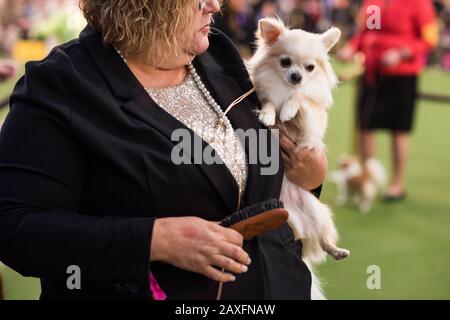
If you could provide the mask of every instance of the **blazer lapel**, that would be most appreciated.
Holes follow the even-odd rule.
[[[121,106],[121,109],[126,113],[144,122],[164,135],[168,140],[172,141],[172,135],[175,130],[180,129],[188,130],[191,138],[197,137],[196,141],[201,141],[203,150],[209,145],[199,137],[189,128],[179,121],[156,104],[144,90],[135,97]],[[190,153],[192,163],[201,170],[223,199],[230,212],[235,211],[238,201],[238,195],[239,191],[235,179],[224,164],[211,165],[203,163],[198,164],[194,162],[194,154]]]
[[[123,61],[117,52],[112,48],[105,47],[101,42],[99,35],[91,28],[87,27],[80,36],[81,41],[85,44],[89,52],[112,91],[119,101],[120,107],[125,113],[145,123],[158,131],[171,141],[172,133],[178,129],[184,129],[188,131],[193,138],[195,133],[155,103],[148,94]],[[235,212],[238,205],[238,197],[239,191],[238,186],[234,178],[225,165],[210,165],[202,163],[200,164],[195,164],[203,173],[223,199],[230,212]],[[202,140],[202,151],[209,144]],[[195,156],[191,154],[192,164]],[[145,137],[147,140],[152,137]]]
[[[224,112],[232,102],[241,96],[252,88],[250,80],[243,79],[239,82],[238,77],[243,78],[249,74],[242,71],[237,72],[234,78],[225,73],[224,69],[220,67],[210,54],[206,52],[195,59],[193,63],[208,89],[221,107]],[[259,129],[267,129],[260,124],[255,114],[255,110],[259,109],[260,105],[255,93],[247,98],[230,110],[227,115],[234,129],[253,130],[257,130],[257,141],[250,141],[254,144],[258,144],[258,149],[260,144]],[[249,163],[249,173],[244,198],[244,205],[249,205],[261,201],[261,197],[266,179],[265,175],[261,175],[261,164],[258,158],[256,163]],[[248,161],[250,158],[250,152],[259,152],[255,145],[250,145],[248,138],[244,142],[239,135],[244,146]],[[264,130],[260,133],[266,135],[270,138],[270,130]],[[234,74],[231,69],[229,74]]]

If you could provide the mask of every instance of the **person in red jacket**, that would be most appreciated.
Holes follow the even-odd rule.
[[[373,157],[375,152],[374,129],[386,129],[391,131],[393,144],[393,176],[385,199],[391,201],[403,199],[405,195],[404,175],[408,156],[408,134],[413,126],[414,113],[417,91],[417,78],[425,66],[427,53],[438,43],[438,36],[435,10],[431,0],[365,0],[361,8],[358,24],[358,32],[339,53],[341,59],[348,60],[357,52],[362,52],[365,57],[364,63],[365,73],[361,80],[357,103],[357,115],[359,143],[359,149],[363,160]]]

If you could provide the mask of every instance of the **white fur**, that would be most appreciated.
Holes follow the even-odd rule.
[[[373,158],[367,160],[365,164],[370,172],[373,179],[374,183],[376,186],[381,188],[385,186],[387,182],[387,174],[385,169],[383,165],[377,160]]]
[[[296,142],[299,148],[310,148],[319,152],[325,150],[323,139],[326,131],[328,119],[327,110],[333,105],[332,90],[337,86],[337,79],[328,60],[328,51],[339,41],[340,31],[336,28],[332,28],[323,34],[314,34],[299,30],[288,30],[279,19],[266,18],[259,21],[258,48],[254,55],[247,63],[250,75],[258,95],[262,103],[262,109],[259,113],[260,121],[270,127],[274,125],[284,130],[290,138]],[[302,258],[311,270],[313,276],[312,291],[312,299],[325,299],[319,279],[314,273],[313,267],[325,260],[328,253],[338,260],[348,256],[350,251],[336,247],[338,236],[333,220],[333,215],[329,207],[322,203],[311,193],[292,183],[284,176],[280,198],[289,212],[289,223],[293,230],[296,239],[301,239],[303,244]],[[291,81],[294,73],[301,75],[301,83],[295,83]],[[289,67],[281,63],[287,56],[290,60]]]
[[[343,155],[339,158],[338,169],[330,173],[329,180],[336,184],[338,193],[336,200],[336,205],[344,205],[351,199],[354,204],[358,206],[359,210],[363,213],[368,213],[372,207],[374,201],[378,193],[385,187],[387,180],[387,175],[384,166],[377,160],[373,158],[367,159],[362,166],[356,157],[345,155]],[[356,184],[351,182],[356,178],[360,181]]]

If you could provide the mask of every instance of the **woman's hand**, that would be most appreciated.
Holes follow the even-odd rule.
[[[182,269],[202,274],[218,282],[225,282],[234,281],[235,277],[231,274],[226,272],[222,272],[214,267],[217,267],[235,273],[241,273],[246,272],[251,261],[249,255],[242,249],[243,243],[243,237],[237,232],[231,229],[222,227],[215,223],[196,217],[181,217],[177,218],[163,218],[155,220],[151,245],[151,261],[163,261]]]
[[[394,49],[390,49],[385,52],[382,57],[381,61],[382,65],[389,68],[390,67],[394,67],[401,63],[404,60],[410,59],[412,57],[411,53],[409,49],[405,47],[406,48]]]
[[[328,168],[328,162],[326,154],[324,151],[319,152],[309,149],[297,150],[297,147],[292,140],[282,133],[280,133],[280,145],[282,149],[282,154],[286,177],[293,183],[307,190],[313,190],[319,187],[323,182],[325,180]]]
[[[388,68],[391,67],[397,66],[402,60],[402,56],[399,50],[395,49],[390,49],[384,53],[381,59],[381,63],[383,66]]]

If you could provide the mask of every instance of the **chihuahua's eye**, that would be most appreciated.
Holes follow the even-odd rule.
[[[289,68],[292,64],[292,60],[288,57],[286,57],[281,59],[280,63],[283,68]]]
[[[315,68],[316,67],[312,64],[310,64],[305,67],[308,72],[312,72]]]

